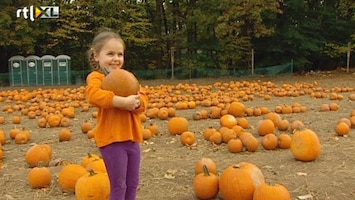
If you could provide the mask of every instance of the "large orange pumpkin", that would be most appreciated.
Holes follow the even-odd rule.
[[[222,173],[219,180],[219,190],[224,200],[253,200],[253,194],[256,188],[261,184],[265,183],[265,179],[263,174],[257,166],[252,163],[246,162],[239,162],[241,163],[234,164],[227,167]]]
[[[318,158],[320,154],[321,150],[321,146],[319,138],[315,132],[309,129],[305,128],[304,129],[296,130],[293,136],[292,137],[290,147],[292,153],[295,158],[296,159],[302,161],[312,161]]]
[[[96,172],[90,169],[89,173],[86,174],[82,176],[76,181],[75,188],[75,195],[78,200],[87,200],[91,199],[100,200],[105,200],[109,199],[110,191],[110,184],[109,179],[107,173],[100,172]]]
[[[114,70],[113,70],[103,79],[102,86],[103,89],[113,91],[116,95],[125,97],[127,96],[134,95],[138,93],[140,89],[140,85],[136,77],[130,72],[126,70],[122,69],[116,69]]]

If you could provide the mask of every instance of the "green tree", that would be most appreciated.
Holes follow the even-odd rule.
[[[252,0],[253,1],[241,0],[237,1],[225,0],[220,3],[223,9],[223,14],[218,19],[218,24],[216,28],[217,37],[220,44],[223,48],[220,55],[222,61],[227,68],[236,68],[250,67],[252,43],[253,38],[260,38],[274,34],[274,28],[272,25],[268,26],[265,22],[270,17],[278,13],[282,13],[279,7],[279,1],[274,1]]]

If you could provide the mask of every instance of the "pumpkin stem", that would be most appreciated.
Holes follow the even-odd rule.
[[[88,168],[88,172],[91,174],[88,176],[93,176],[97,174],[94,170],[90,168],[89,170]]]
[[[235,164],[234,166],[233,164],[233,168],[238,169],[242,168],[241,167],[239,164]]]
[[[208,168],[205,164],[203,164],[203,168],[204,176],[210,176],[210,174]]]

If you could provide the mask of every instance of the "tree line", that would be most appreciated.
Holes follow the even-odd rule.
[[[196,66],[202,68],[232,69],[236,70],[250,68],[253,55],[255,67],[261,67],[282,64],[293,60],[295,66],[294,70],[299,72],[311,70],[324,70],[346,65],[347,52],[355,47],[355,2],[351,0],[44,0],[40,1],[32,0],[0,0],[0,50],[1,72],[7,72],[6,62],[12,55],[55,55],[65,54],[72,57],[72,69],[89,69],[86,53],[95,34],[103,28],[110,28],[117,31],[122,37],[126,43],[126,67],[130,69],[159,69],[170,68],[173,61],[175,67],[187,67]],[[33,21],[16,16],[18,9],[31,6],[60,6],[60,17],[55,19],[45,19],[37,18]]]

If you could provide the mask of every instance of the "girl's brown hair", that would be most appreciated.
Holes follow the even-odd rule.
[[[88,55],[88,60],[91,66],[94,71],[101,71],[101,69],[98,63],[98,62],[95,61],[94,56],[94,55],[99,53],[101,50],[101,49],[106,42],[107,41],[112,38],[119,39],[125,48],[125,44],[123,40],[119,34],[109,29],[106,28],[101,31],[95,36],[91,45],[87,53]]]

